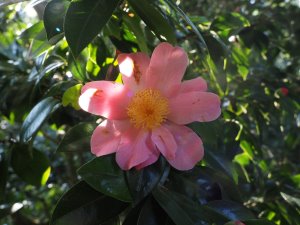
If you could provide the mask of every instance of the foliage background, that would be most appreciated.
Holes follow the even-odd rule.
[[[299,84],[300,68],[300,10],[298,1],[265,0],[237,1],[219,1],[196,0],[176,2],[169,0],[110,1],[100,0],[63,1],[59,0],[45,1],[32,0],[20,4],[6,5],[5,1],[0,1],[0,127],[0,219],[2,224],[67,224],[105,224],[172,224],[181,225],[192,224],[226,224],[239,219],[246,224],[274,224],[300,225],[300,174],[299,170],[300,128]],[[77,101],[82,83],[94,80],[119,80],[115,59],[117,51],[126,52],[144,51],[150,54],[159,41],[165,41],[181,46],[189,53],[190,63],[185,79],[202,76],[209,82],[209,89],[219,94],[222,99],[222,117],[214,122],[188,125],[203,138],[206,156],[194,170],[182,173],[169,168],[162,158],[158,163],[142,172],[131,171],[125,174],[117,168],[110,156],[95,160],[89,151],[89,139],[98,119],[78,109]],[[34,7],[38,14],[32,17],[26,11]],[[99,180],[118,185],[107,187]]]

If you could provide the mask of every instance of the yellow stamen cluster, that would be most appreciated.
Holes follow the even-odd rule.
[[[161,95],[159,91],[151,89],[146,89],[137,92],[134,96],[129,104],[127,109],[127,113],[129,117],[131,122],[135,125],[135,127],[148,129],[152,129],[160,126],[165,120],[169,112],[169,108],[167,99]]]

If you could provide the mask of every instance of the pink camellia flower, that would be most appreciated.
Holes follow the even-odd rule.
[[[157,161],[161,153],[173,167],[179,170],[188,170],[194,167],[197,162],[203,158],[204,152],[202,141],[197,134],[184,125],[195,121],[204,122],[215,120],[221,113],[219,96],[207,91],[207,84],[201,77],[181,82],[188,64],[188,56],[182,48],[174,47],[167,43],[161,43],[154,50],[151,59],[143,53],[120,54],[118,58],[119,68],[122,75],[123,84],[110,81],[93,81],[84,85],[79,100],[80,107],[87,112],[107,118],[95,130],[91,139],[91,152],[98,157],[116,152],[116,161],[123,170],[128,170],[134,167],[140,169]]]

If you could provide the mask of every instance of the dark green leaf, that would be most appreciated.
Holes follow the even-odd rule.
[[[118,166],[115,161],[115,158],[111,155],[105,156],[96,158],[87,163],[80,168],[79,167],[78,173],[82,178],[86,182],[92,187],[98,191],[104,194],[112,197],[122,201],[129,202],[131,201],[131,197],[129,193],[125,178],[124,173]]]
[[[230,220],[242,220],[255,219],[255,217],[254,215],[251,211],[241,204],[235,202],[222,200],[217,200],[219,201],[214,201],[210,202],[205,206],[207,206],[223,215]]]
[[[117,217],[128,205],[125,203],[114,199],[104,195],[98,192],[82,181],[75,185],[67,192],[62,196],[54,210],[50,223],[50,225],[96,225],[101,224]]]
[[[66,11],[70,3],[68,1],[64,0],[51,0],[46,6],[44,12],[44,18],[43,18],[48,40],[50,41],[50,39],[57,35],[62,33],[63,31],[63,24]]]
[[[4,153],[0,153],[0,203],[2,199],[3,200],[5,192],[7,180],[8,168],[7,160],[6,159]]]
[[[36,186],[45,185],[49,177],[51,171],[50,162],[46,155],[40,151],[33,149],[29,149],[28,145],[15,144],[12,150],[11,163],[12,167],[17,175],[22,179],[28,183]]]
[[[37,132],[41,126],[53,111],[55,111],[59,106],[60,105],[58,100],[51,97],[47,97],[38,103],[30,112],[23,123],[20,133],[20,139],[22,142],[26,142],[30,140]]]
[[[229,220],[225,216],[218,212],[213,210],[208,207],[202,206],[183,195],[168,190],[163,187],[157,187],[153,192],[154,197],[162,208],[163,208],[168,215],[173,221],[177,225],[196,225],[207,224],[203,222],[207,222],[210,224],[214,223],[218,224],[223,224]]]
[[[79,0],[71,2],[66,14],[64,26],[66,39],[75,57],[77,57],[82,50],[92,41],[105,25],[112,15],[120,0]]]
[[[238,175],[236,171],[233,163],[223,154],[217,154],[213,151],[207,148],[206,147],[206,152],[205,159],[210,166],[217,170],[220,170],[226,172],[236,183],[238,179]]]
[[[168,175],[169,170],[169,166],[168,165],[163,157],[159,157],[161,158],[156,163],[144,168],[145,169],[139,170],[131,170],[126,173],[126,176],[128,184],[129,190],[133,198],[133,202],[136,204],[149,194],[155,187],[159,182],[165,182],[160,179],[166,179]]]
[[[61,141],[58,146],[57,151],[86,151],[90,149],[90,139],[93,132],[97,125],[96,123],[79,123],[79,124],[71,128],[70,128]]]
[[[0,220],[11,214],[11,205],[0,205]]]
[[[128,0],[128,1],[131,6],[151,30],[153,30],[157,37],[161,40],[167,41],[173,44],[177,43],[176,42],[176,38],[174,30],[166,20],[160,13],[160,12],[155,9],[147,0],[138,0],[140,1],[132,0]]]
[[[195,167],[194,169],[186,172],[178,173],[171,173],[170,180],[167,185],[167,188],[183,194],[198,202],[205,203],[212,200],[227,199],[242,202],[240,193],[238,188],[231,178],[225,174],[219,171],[212,169],[208,167]]]
[[[138,218],[137,225],[161,225],[166,224],[167,219],[168,221],[168,217],[166,214],[163,210],[153,198],[149,198],[143,205]]]

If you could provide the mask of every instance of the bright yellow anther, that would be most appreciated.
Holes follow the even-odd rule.
[[[127,113],[131,121],[135,126],[139,128],[152,129],[158,127],[165,121],[166,117],[169,112],[169,108],[167,99],[161,95],[159,91],[151,89],[145,89],[136,93],[132,100],[129,104],[127,109]]]

